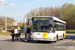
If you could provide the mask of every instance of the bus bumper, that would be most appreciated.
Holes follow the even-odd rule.
[[[32,38],[32,40],[44,41],[56,41],[56,38],[45,38],[47,39],[39,38]]]

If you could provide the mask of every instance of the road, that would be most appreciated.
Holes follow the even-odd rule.
[[[56,42],[41,42],[35,41],[23,42],[19,41],[21,42],[15,42],[17,41],[13,42],[10,40],[12,39],[0,40],[0,50],[74,50],[75,48],[75,40],[73,40],[75,35],[67,34],[65,39],[64,40],[60,40],[55,43]]]

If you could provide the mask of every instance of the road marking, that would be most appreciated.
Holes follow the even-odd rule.
[[[55,44],[53,45],[57,45],[61,44],[72,41],[73,40],[69,40],[65,41],[61,41],[60,43],[58,42]]]
[[[74,40],[73,42],[75,42]]]

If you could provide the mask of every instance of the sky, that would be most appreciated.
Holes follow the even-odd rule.
[[[64,4],[66,3],[70,3],[75,4],[75,0],[0,0],[0,16],[6,16],[11,17],[15,19],[15,21],[21,22],[20,21],[24,22],[24,18],[27,13],[31,11],[30,10],[41,7],[52,7],[59,6],[57,7],[61,6],[60,7]],[[8,5],[5,5],[6,4]],[[6,15],[6,14],[7,14],[8,15]]]

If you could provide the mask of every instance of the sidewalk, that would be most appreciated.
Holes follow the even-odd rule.
[[[0,35],[0,40],[3,40],[12,39],[12,36]],[[24,35],[21,35],[21,38],[24,38]]]
[[[12,37],[11,36],[1,35],[0,36],[0,40],[2,40],[11,39]]]
[[[66,33],[68,34],[65,35],[75,36],[75,34]]]

